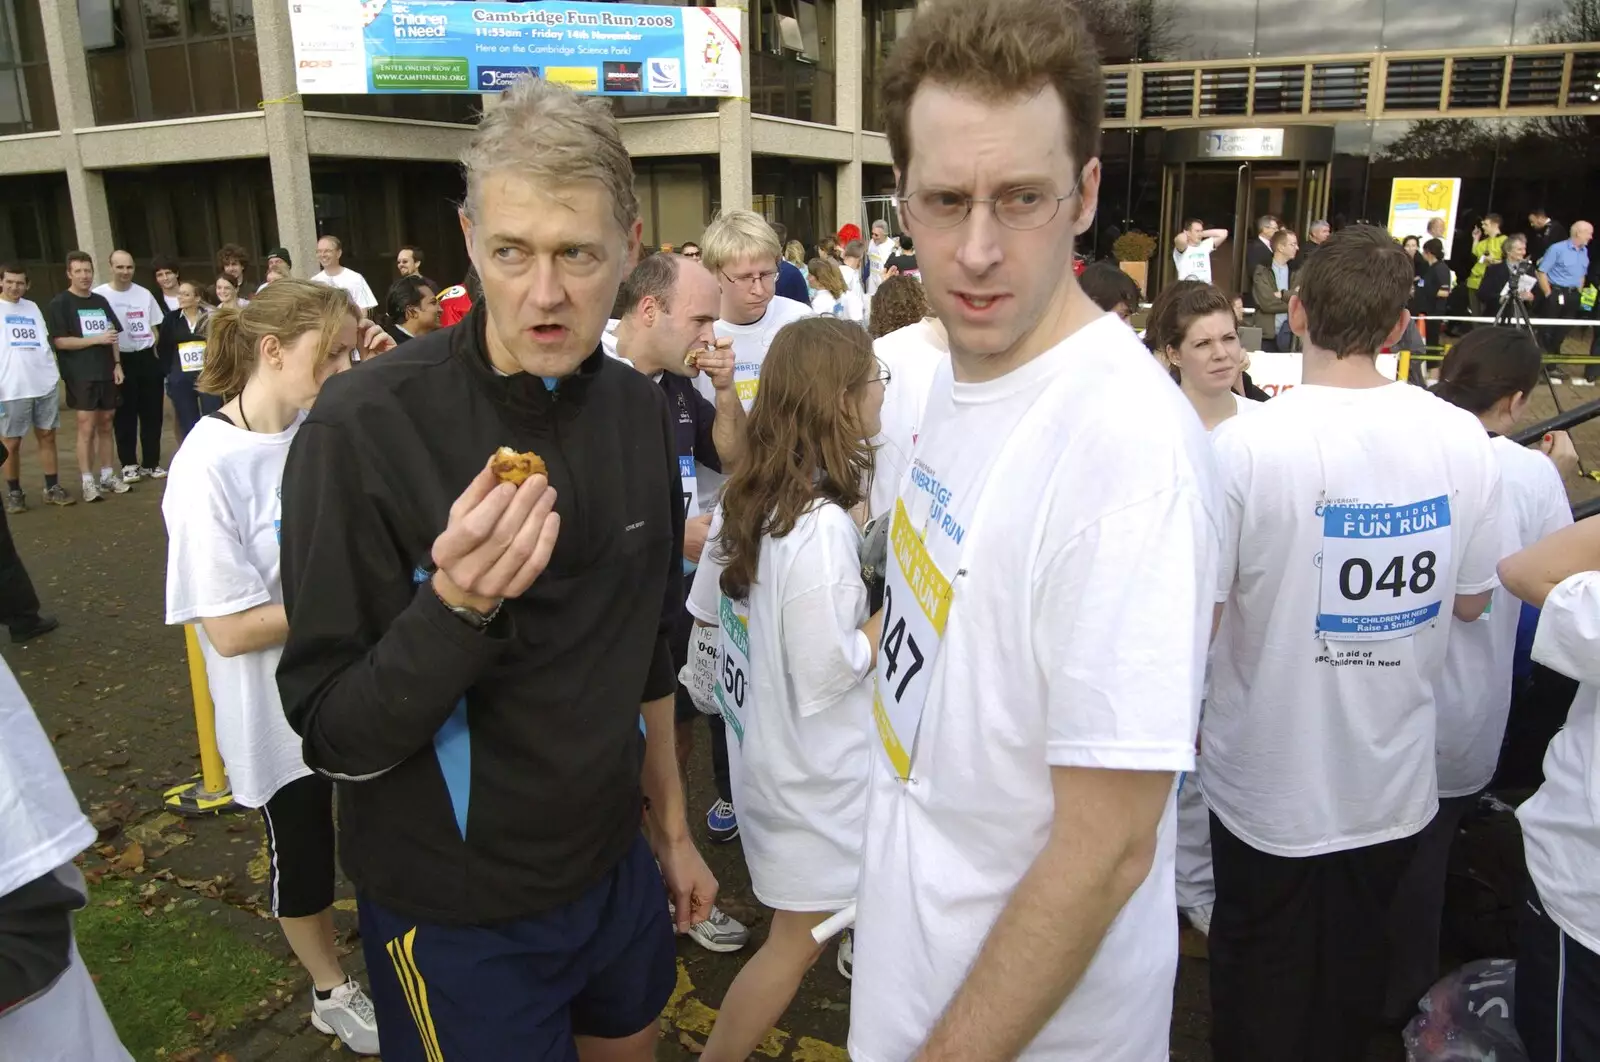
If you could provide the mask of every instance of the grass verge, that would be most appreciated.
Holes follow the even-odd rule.
[[[77,943],[123,1043],[139,1062],[159,1062],[203,1042],[211,1033],[233,1027],[266,1000],[275,999],[292,974],[288,964],[247,940],[204,912],[199,901],[152,883],[146,886],[109,876],[91,885],[89,906],[76,917]]]

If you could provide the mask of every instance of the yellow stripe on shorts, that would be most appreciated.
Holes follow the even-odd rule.
[[[414,956],[414,940],[417,930],[413,928],[402,937],[390,940],[386,947],[418,1031],[428,1062],[445,1062],[430,1010],[425,981],[416,964]]]

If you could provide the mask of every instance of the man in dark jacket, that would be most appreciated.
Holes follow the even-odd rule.
[[[681,932],[708,916],[717,886],[689,836],[673,744],[675,675],[669,635],[682,607],[683,505],[671,422],[660,387],[600,350],[605,318],[642,235],[630,163],[608,106],[540,80],[521,79],[483,120],[466,152],[467,195],[461,225],[484,292],[466,319],[328,383],[295,440],[283,481],[283,577],[290,632],[277,675],[285,709],[311,767],[339,779],[340,855],[355,886],[384,1055],[399,1058],[653,1059],[657,1018],[676,984],[671,898]],[[491,458],[499,446],[540,458],[521,483],[499,478]]]
[[[1279,231],[1280,221],[1272,215],[1264,215],[1257,219],[1257,237],[1246,246],[1245,282],[1241,286],[1245,307],[1255,308],[1254,281],[1258,267],[1270,266],[1273,256],[1273,237]]]
[[[787,298],[810,306],[811,298],[805,272],[783,257],[780,252],[778,265],[779,271],[775,286],[775,295]],[[787,245],[787,229],[781,222],[768,222],[777,237],[780,249]]]

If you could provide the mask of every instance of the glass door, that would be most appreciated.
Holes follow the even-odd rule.
[[[1229,242],[1212,253],[1213,282],[1225,290],[1231,290],[1237,275],[1234,250],[1238,244],[1238,218],[1248,164],[1220,163],[1173,163],[1166,165],[1163,192],[1162,230],[1157,236],[1158,243],[1154,290],[1158,292],[1176,278],[1173,240],[1188,219],[1199,219],[1205,228],[1229,229]]]

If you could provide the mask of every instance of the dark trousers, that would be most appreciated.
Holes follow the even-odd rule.
[[[1600,1058],[1600,957],[1569,937],[1549,918],[1530,882],[1520,914],[1520,933],[1515,990],[1515,1023],[1530,1062],[1587,1062]]]
[[[124,381],[119,387],[120,402],[114,416],[113,428],[119,460],[124,467],[130,465],[155,469],[160,463],[161,430],[164,415],[163,394],[163,376],[158,364],[135,364],[134,356],[145,352],[131,352],[124,360]],[[142,463],[138,458],[142,451]]]
[[[1581,293],[1577,288],[1552,287],[1551,294],[1545,299],[1541,313],[1545,318],[1562,319],[1577,319],[1582,316]],[[1549,354],[1560,355],[1564,340],[1571,329],[1564,327],[1549,327],[1540,331],[1541,345]]]
[[[1417,837],[1416,851],[1399,885],[1389,915],[1391,949],[1388,987],[1384,1011],[1385,1018],[1397,1024],[1407,1021],[1416,1012],[1418,1002],[1440,977],[1440,942],[1448,866],[1451,850],[1463,818],[1477,803],[1478,793],[1464,796],[1439,798],[1439,812]]]
[[[223,403],[219,397],[201,393],[196,390],[195,383],[199,373],[185,373],[174,367],[167,377],[167,392],[172,401],[176,419],[176,434],[180,443],[201,417],[217,411]]]
[[[726,730],[726,722],[719,716],[707,716],[711,737],[711,752],[715,786],[718,798],[732,805],[733,801],[731,790]]]
[[[1259,1062],[1280,1059],[1302,1062],[1363,1062],[1370,1037],[1379,1028],[1388,962],[1388,911],[1417,844],[1414,837],[1342,852],[1291,859],[1262,853],[1236,837],[1213,813],[1211,822],[1216,898],[1209,940],[1213,1062]]]
[[[13,631],[29,629],[38,622],[40,603],[30,578],[17,551],[4,513],[0,511],[0,621]]]

